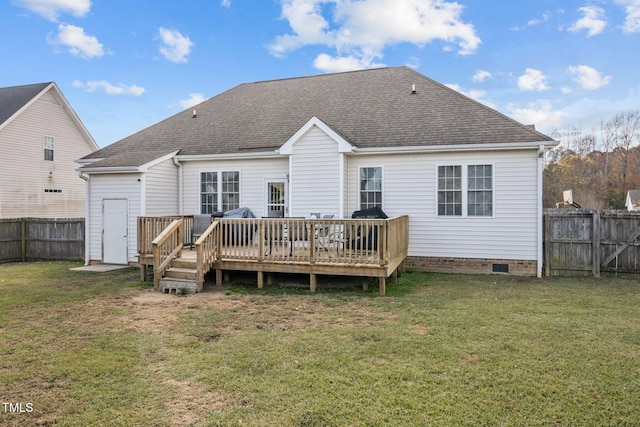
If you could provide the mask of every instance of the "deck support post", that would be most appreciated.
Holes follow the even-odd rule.
[[[141,281],[146,281],[147,279],[147,267],[146,265],[141,263],[140,265]]]
[[[384,296],[386,292],[386,278],[384,277],[380,277],[379,280],[379,292],[381,296]]]
[[[222,286],[223,280],[223,274],[222,270],[216,268],[215,273],[216,279],[215,277],[216,282],[216,286]]]
[[[398,269],[395,269],[392,274],[391,276],[392,280],[392,283],[397,283],[398,279]]]
[[[264,274],[262,271],[258,271],[257,274],[257,284],[259,289],[262,289],[264,286]]]
[[[315,292],[317,288],[317,275],[315,274],[310,274],[310,290],[311,292]]]

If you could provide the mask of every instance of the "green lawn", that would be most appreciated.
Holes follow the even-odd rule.
[[[139,282],[137,269],[105,273],[69,272],[70,263],[0,264],[0,425],[123,426],[249,425],[254,426],[537,426],[631,426],[640,423],[640,283],[625,278],[521,278],[502,275],[483,276],[405,273],[397,284],[388,284],[386,297],[378,297],[376,285],[365,293],[351,282],[342,287],[321,280],[316,294],[297,288],[271,286],[261,290],[241,284],[186,297],[153,293],[149,283]]]

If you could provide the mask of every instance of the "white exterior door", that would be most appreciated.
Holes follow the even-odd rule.
[[[128,240],[128,199],[103,199],[103,262],[110,264],[128,264],[128,258],[127,254],[128,250],[127,240]]]
[[[282,179],[270,179],[266,181],[265,196],[266,204],[265,208],[266,216],[271,217],[282,217],[286,216],[288,206],[287,189],[287,182],[286,177]]]

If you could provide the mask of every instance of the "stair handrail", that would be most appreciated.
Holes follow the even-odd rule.
[[[215,220],[200,237],[196,241],[194,245],[196,249],[197,257],[197,291],[202,292],[204,285],[204,276],[206,272],[208,272],[218,259],[219,255],[220,237],[219,228],[219,220]]]
[[[183,245],[184,219],[180,218],[172,221],[170,225],[163,230],[152,242],[154,258],[154,266],[153,270],[154,282],[154,289],[158,289],[160,278],[163,277],[165,272],[170,265],[172,260],[181,256]]]

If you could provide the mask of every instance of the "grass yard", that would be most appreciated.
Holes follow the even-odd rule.
[[[531,278],[405,273],[397,284],[388,284],[386,297],[377,296],[377,285],[365,292],[351,284],[340,288],[321,281],[316,295],[297,288],[235,286],[221,289],[210,286],[204,293],[185,297],[153,293],[150,283],[139,282],[137,269],[103,273],[70,272],[71,263],[0,264],[0,426],[210,426],[220,425],[267,426],[628,426],[640,424],[640,283],[625,278]]]

